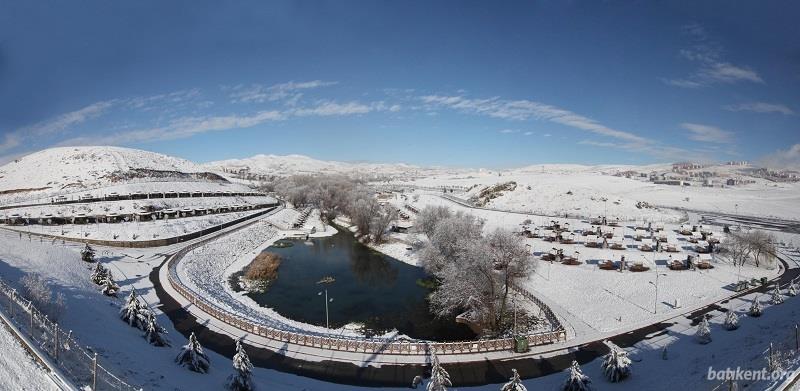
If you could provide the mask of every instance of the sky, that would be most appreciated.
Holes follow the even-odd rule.
[[[324,160],[394,162],[428,165],[504,168],[542,163],[643,164],[691,160],[714,161],[746,160],[778,167],[800,167],[800,3],[793,1],[677,1],[673,2],[573,1],[252,1],[224,2],[184,1],[0,1],[0,163],[53,146],[114,145],[145,149],[202,162],[267,154],[301,154]]]

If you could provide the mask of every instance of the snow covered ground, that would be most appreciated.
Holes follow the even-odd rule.
[[[18,340],[5,325],[0,325],[0,367],[0,383],[4,389],[11,390],[59,390],[49,378],[46,372],[47,370],[40,365],[20,343]]]
[[[674,222],[682,219],[682,214],[668,209],[636,208],[637,202],[646,202],[651,205],[755,216],[784,218],[800,220],[800,183],[778,183],[755,178],[752,184],[723,187],[704,187],[696,182],[687,187],[654,184],[643,178],[629,178],[611,175],[617,172],[633,169],[643,172],[666,169],[662,166],[642,167],[620,166],[542,165],[498,172],[486,171],[476,171],[454,175],[434,175],[411,181],[397,181],[392,183],[428,187],[455,186],[471,190],[463,196],[467,197],[474,196],[484,188],[493,185],[512,181],[517,183],[515,190],[505,192],[488,203],[488,207],[548,215],[562,216],[566,213],[585,217],[603,215],[627,221],[644,220]],[[727,174],[732,178],[741,178],[740,174],[729,170]]]

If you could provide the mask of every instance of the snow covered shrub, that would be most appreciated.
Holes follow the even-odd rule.
[[[774,305],[782,304],[784,300],[782,295],[780,291],[779,283],[776,282],[775,287],[773,291],[771,299],[771,303]]]
[[[107,269],[106,275],[101,286],[101,291],[104,295],[116,297],[116,296],[119,291],[119,287],[114,280],[111,271]]]
[[[789,285],[787,292],[788,295],[792,297],[796,296],[797,294],[797,288],[794,280],[792,280]]]
[[[447,391],[447,387],[451,387],[452,385],[449,374],[440,364],[435,352],[431,352],[432,365],[431,374],[431,378],[426,388],[426,391]]]
[[[228,376],[227,387],[229,391],[250,391],[254,389],[252,382],[252,371],[253,367],[241,343],[241,340],[236,340],[236,353],[233,358],[233,366],[236,373]]]
[[[132,290],[128,296],[125,305],[120,310],[120,316],[123,321],[127,322],[130,326],[144,329],[146,325],[141,312],[142,306],[138,299],[136,292]]]
[[[28,300],[32,301],[33,305],[41,309],[47,308],[50,304],[52,293],[44,278],[37,274],[33,273],[29,273],[20,278],[20,283],[22,286],[22,293]]]
[[[695,336],[696,340],[701,344],[706,344],[711,342],[711,333],[710,328],[707,317],[703,316],[698,326]]]
[[[81,252],[81,259],[85,262],[95,262],[95,250],[87,243],[84,248]]]
[[[180,353],[175,357],[175,362],[184,367],[192,371],[200,373],[206,373],[211,365],[207,355],[203,351],[202,347],[197,340],[193,331],[189,338],[188,344],[183,346]]]
[[[96,263],[95,268],[90,276],[92,282],[97,285],[102,285],[107,277],[108,271],[102,264]]]
[[[504,385],[501,389],[501,391],[527,391],[526,387],[522,383],[519,375],[517,369],[512,369],[513,374],[509,382]]]
[[[591,390],[590,380],[589,377],[583,374],[579,365],[577,361],[573,361],[569,370],[569,376],[563,385],[562,388],[563,391],[587,391]]]
[[[161,347],[165,346],[169,346],[169,344],[163,336],[166,332],[162,327],[158,325],[155,319],[155,315],[151,312],[148,311],[146,317],[146,325],[144,337],[148,343],[154,346]]]
[[[738,316],[733,309],[729,309],[726,315],[726,317],[723,325],[725,329],[731,331],[736,329],[739,327],[738,320]]]
[[[604,374],[610,382],[618,382],[628,377],[631,372],[631,361],[627,356],[627,352],[615,345],[609,343],[610,352],[604,356],[603,362],[601,366]]]
[[[754,297],[753,301],[750,307],[748,312],[749,316],[754,317],[760,317],[763,312],[763,310],[759,301],[758,302],[758,297]]]

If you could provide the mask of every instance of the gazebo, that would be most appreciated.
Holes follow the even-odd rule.
[[[668,237],[667,232],[663,230],[658,232],[657,239],[660,242],[665,243],[668,241]]]
[[[708,242],[704,241],[700,241],[695,244],[694,249],[697,253],[704,254],[711,252],[709,246]]]
[[[585,237],[585,243],[584,243],[586,247],[598,247],[598,238],[596,235],[590,234]]]
[[[701,254],[699,255],[699,259],[697,262],[697,268],[702,269],[709,269],[713,268],[712,261],[712,256],[709,254]]]
[[[685,235],[692,235],[693,230],[693,226],[688,224],[684,224],[682,225],[681,225],[678,231],[680,234]]]
[[[688,239],[689,242],[693,243],[697,243],[703,240],[703,238],[702,233],[694,231],[696,232],[692,232],[690,237]]]
[[[617,250],[625,250],[627,246],[625,246],[622,238],[613,238],[611,242],[609,247],[612,249]]]
[[[679,247],[676,243],[672,242],[667,242],[663,247],[665,252],[679,252]]]
[[[560,243],[565,244],[570,244],[574,243],[575,239],[575,234],[571,232],[562,232],[560,235]]]
[[[651,252],[653,251],[655,246],[653,240],[651,239],[642,239],[641,243],[639,246],[639,250],[642,251],[647,252]]]

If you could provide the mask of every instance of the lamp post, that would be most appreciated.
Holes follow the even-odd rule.
[[[655,284],[653,281],[649,281],[650,284],[654,285],[655,289],[654,308],[654,314],[657,314],[658,291],[658,280],[660,275],[662,275],[666,276],[666,274],[656,272],[656,279]]]
[[[329,325],[329,307],[328,305],[329,301],[327,287],[325,290],[324,288],[325,304],[325,308],[326,324],[326,328],[330,328]],[[319,291],[318,295],[322,295],[324,293]],[[332,301],[332,298],[329,300]]]

